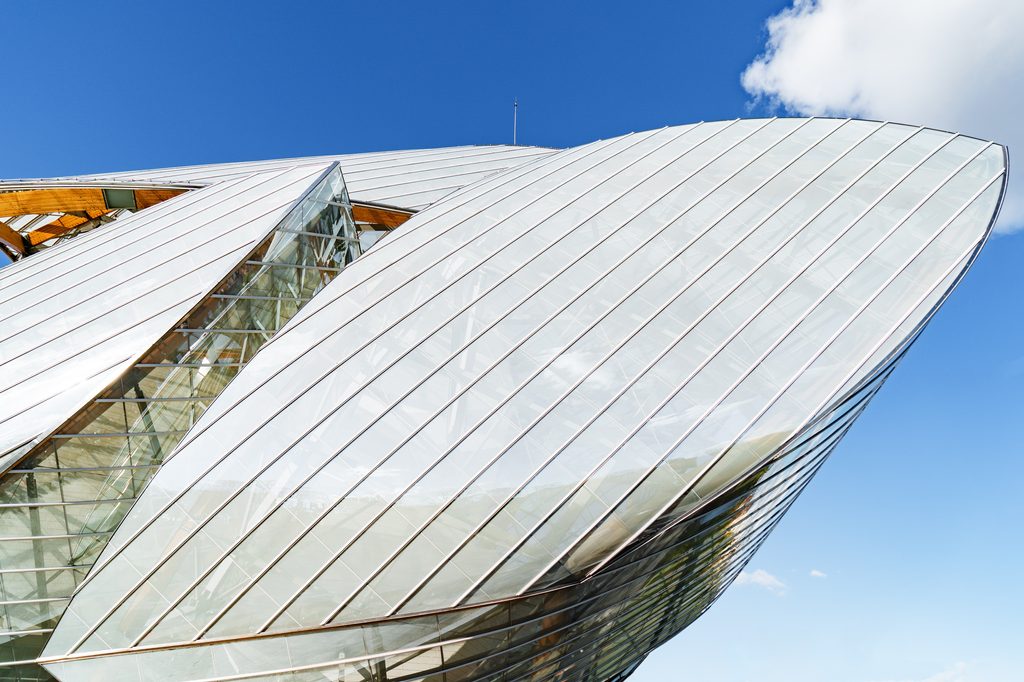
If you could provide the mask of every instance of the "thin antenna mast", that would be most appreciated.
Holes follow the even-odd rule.
[[[513,145],[515,146],[517,143],[517,117],[518,101],[515,97],[513,107]]]

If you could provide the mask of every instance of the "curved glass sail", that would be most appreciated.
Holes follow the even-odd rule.
[[[639,133],[571,149],[462,191],[420,212],[327,287],[245,370],[205,413],[133,507],[83,583],[47,646],[44,660],[68,682],[102,674],[187,680],[273,676],[284,679],[542,679],[556,672],[571,680],[614,678],[701,613],[728,585],[976,257],[988,234],[1005,185],[1005,151],[991,142],[922,127],[836,119],[763,119],[699,124]]]

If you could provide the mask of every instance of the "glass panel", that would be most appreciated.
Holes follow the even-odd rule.
[[[0,507],[0,568],[26,571],[0,578],[0,600],[50,599],[29,609],[21,608],[16,622],[10,618],[3,625],[9,632],[53,625],[73,591],[153,474],[207,407],[257,351],[309,300],[360,254],[340,169],[334,169],[290,212],[270,235],[175,329],[165,335],[133,368],[0,480],[0,502],[34,506]],[[5,653],[33,659],[39,650],[26,644],[0,652],[1,662]],[[60,536],[50,540],[15,543],[4,539],[19,536]],[[46,637],[32,639],[40,647]]]

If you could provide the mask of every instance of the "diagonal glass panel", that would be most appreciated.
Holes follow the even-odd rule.
[[[361,253],[341,169],[334,165],[244,261],[182,321],[147,352],[127,373],[38,446],[0,480],[0,676],[18,679],[51,679],[30,660],[38,655],[76,587],[145,485],[193,424],[255,353],[309,301]]]

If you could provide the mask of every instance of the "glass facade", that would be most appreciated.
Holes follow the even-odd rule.
[[[3,621],[0,679],[49,679],[37,665],[11,666],[10,662],[36,658],[76,587],[153,474],[203,412],[256,353],[306,303],[360,253],[341,170],[335,167],[308,193],[261,244],[183,320],[143,356],[128,372],[0,478],[0,590]]]
[[[450,187],[462,162],[456,156],[434,171],[421,168],[429,150],[372,174],[379,186],[362,200],[441,195],[393,231],[354,221],[337,167],[172,330],[108,388],[27,454],[0,479],[0,573],[9,662],[36,657],[61,680],[566,680],[623,681],[648,653],[700,616],[732,581],[852,424],[976,257],[991,228],[1005,186],[1006,151],[997,144],[942,131],[880,122],[811,118],[711,122],[638,133],[531,158],[530,162]],[[162,172],[223,175],[222,184],[247,181],[233,167]],[[0,675],[39,675],[38,665],[0,665]]]
[[[194,679],[192,672],[173,673],[199,661],[204,673],[217,679],[431,681],[551,679],[613,681],[632,670],[645,655],[697,618],[729,584],[865,406],[892,369],[892,361],[836,407],[755,470],[749,472],[717,499],[707,501],[685,522],[660,530],[586,583],[557,586],[527,596],[437,612],[342,626],[285,637],[268,636],[240,641],[213,642],[202,649],[171,647],[143,653],[128,681]],[[105,659],[86,659],[69,679],[111,670]],[[64,670],[59,663],[53,669],[59,674]]]

